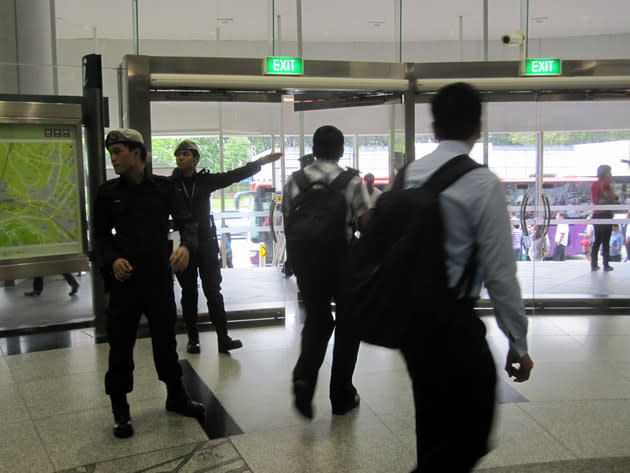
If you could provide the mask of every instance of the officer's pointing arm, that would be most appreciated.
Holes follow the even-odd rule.
[[[262,165],[276,161],[282,156],[282,153],[278,152],[274,153],[271,153],[264,156],[258,159],[258,162]]]

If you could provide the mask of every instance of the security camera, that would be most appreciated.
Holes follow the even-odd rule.
[[[523,43],[524,39],[524,35],[520,33],[515,33],[513,34],[505,34],[502,36],[502,40],[503,44],[508,45],[519,45]]]

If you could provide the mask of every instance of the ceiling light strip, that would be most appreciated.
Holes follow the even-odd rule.
[[[151,75],[151,87],[155,89],[168,89],[189,88],[212,89],[251,90],[301,89],[377,90],[394,91],[405,91],[409,85],[408,81],[400,79],[329,77],[309,77],[305,76],[293,77],[264,76],[228,75],[182,74],[171,74],[157,73]]]
[[[612,90],[627,89],[630,93],[630,78],[626,76],[582,76],[578,77],[534,77],[512,78],[470,78],[428,79],[417,79],[418,92],[433,92],[448,84],[455,82],[467,82],[482,91],[489,92],[495,91],[514,92],[537,90],[547,90],[551,91],[564,90]]]

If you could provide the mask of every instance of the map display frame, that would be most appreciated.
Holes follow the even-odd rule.
[[[23,120],[0,117],[0,279],[10,279],[87,269],[87,232],[83,160],[80,119],[80,114],[73,121],[63,117],[57,120],[50,118]]]

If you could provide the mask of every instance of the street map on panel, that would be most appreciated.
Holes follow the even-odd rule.
[[[23,139],[13,136],[7,139],[4,135],[0,140],[0,258],[15,258],[63,253],[72,248],[81,240],[81,231],[77,185],[77,161],[74,138],[68,137],[32,139]],[[42,127],[40,133],[49,132]]]

